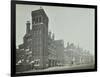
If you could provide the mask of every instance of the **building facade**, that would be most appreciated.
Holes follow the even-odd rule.
[[[56,51],[57,59],[57,65],[63,66],[64,64],[64,41],[62,40],[55,40]]]
[[[65,63],[68,65],[73,65],[86,64],[92,64],[93,62],[93,58],[92,54],[88,53],[90,52],[86,50],[84,50],[78,46],[75,46],[74,43],[70,43],[70,45],[68,41],[67,46],[64,51],[65,55],[65,61],[66,59]]]
[[[15,64],[22,63],[23,65],[27,64],[30,64],[34,66],[35,67],[43,69],[48,67],[52,67],[60,64],[63,65],[63,63],[62,63],[64,58],[61,57],[63,53],[64,49],[64,45],[62,41],[60,40],[55,40],[54,38],[54,34],[53,34],[50,32],[48,32],[48,24],[49,20],[45,12],[41,7],[39,10],[32,11],[31,15],[32,17],[32,23],[29,22],[30,21],[27,21],[26,26],[26,33],[23,38],[23,44],[20,44],[18,49],[16,49],[18,53],[18,51],[22,52],[22,51],[24,52],[22,56],[21,54],[21,61],[18,60],[19,58],[17,57],[17,63]],[[32,28],[31,30],[30,26],[32,24]]]
[[[51,67],[58,65],[57,64],[57,60],[56,47],[54,37],[54,33],[53,35],[50,31],[48,34],[48,52],[49,54],[48,58],[49,64],[48,62],[50,68]]]
[[[32,53],[34,57],[34,60],[40,60],[38,61],[39,63],[41,68],[46,68],[48,65],[48,18],[43,9],[38,9],[40,10],[32,11]]]

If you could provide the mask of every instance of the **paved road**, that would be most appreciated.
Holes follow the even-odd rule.
[[[68,66],[58,67],[54,67],[46,69],[45,68],[46,71],[59,70],[70,70],[83,69],[93,69],[94,67],[94,65],[75,65],[73,66]]]
[[[63,67],[59,66],[60,67],[56,66],[58,67],[52,67],[42,70],[33,70],[35,69],[32,70],[23,72],[23,73],[34,72],[40,72],[51,71],[55,71],[68,70],[72,70],[85,69],[93,69],[94,67],[94,65],[92,64],[87,65],[89,64],[87,64],[83,64],[85,65],[79,65],[67,66],[61,66]]]

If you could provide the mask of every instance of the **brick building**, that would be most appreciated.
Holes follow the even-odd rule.
[[[49,67],[56,66],[58,64],[64,65],[63,64],[63,60],[64,58],[60,56],[63,56],[64,46],[63,42],[61,41],[63,40],[56,40],[54,39],[54,35],[53,33],[51,37],[51,32],[48,32],[48,21],[49,21],[48,17],[45,12],[41,7],[39,10],[32,11],[31,15],[32,17],[32,28],[31,30],[30,25],[31,23],[28,21],[27,20],[26,27],[26,33],[23,38],[23,44],[19,45],[19,49],[16,50],[20,50],[16,52],[23,51],[24,51],[23,57],[22,55],[20,56],[24,58],[21,58],[21,63],[25,64],[23,65],[27,64],[31,64],[34,63],[34,66],[38,66],[38,68],[42,68],[41,69]],[[15,63],[17,64],[20,62]]]

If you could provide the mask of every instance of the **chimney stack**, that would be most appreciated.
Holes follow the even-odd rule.
[[[54,32],[52,35],[52,39],[54,40],[55,36],[54,37]]]
[[[29,33],[30,31],[30,21],[27,21],[26,26],[26,33]]]

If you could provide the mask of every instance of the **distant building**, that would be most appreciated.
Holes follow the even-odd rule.
[[[64,66],[64,41],[62,40],[55,40],[56,48],[57,60],[57,64],[62,66],[63,64]]]
[[[63,56],[65,56],[65,60],[66,62],[64,63],[69,64],[89,64],[93,63],[93,57],[89,52],[89,51],[84,50],[78,46],[75,46],[72,42],[70,45],[68,41],[67,46],[64,50],[65,55]]]

